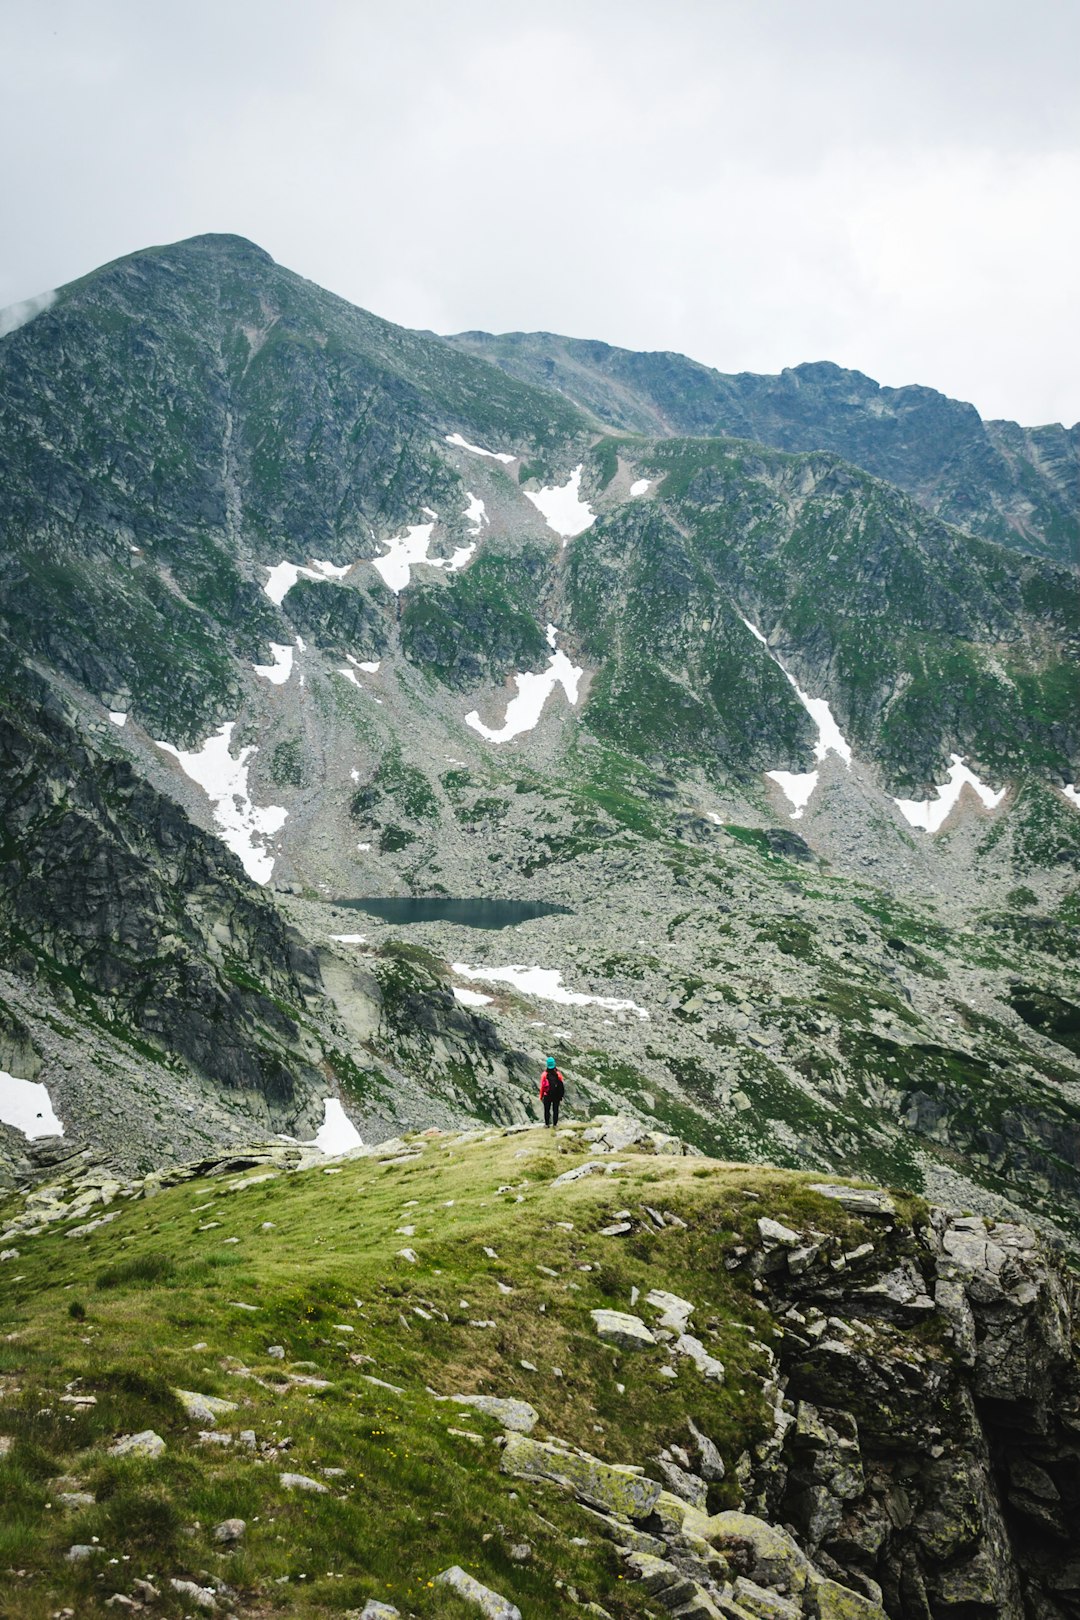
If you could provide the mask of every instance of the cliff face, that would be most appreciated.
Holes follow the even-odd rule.
[[[2,966],[46,988],[51,995],[147,1061],[168,1067],[170,1054],[224,1089],[257,1094],[280,1126],[308,1117],[320,1077],[313,1060],[317,1052],[303,1030],[305,997],[319,988],[316,960],[263,894],[245,880],[240,864],[219,841],[193,826],[181,809],[135,774],[126,761],[90,751],[79,734],[74,715],[42,683],[26,677],[6,687],[0,712],[0,821],[3,831],[0,895]]]
[[[791,1525],[809,1554],[824,1566],[877,1580],[890,1615],[1073,1616],[1080,1612],[1080,1577],[1074,1537],[1080,1498],[1080,1382],[1076,1353],[1077,1285],[1026,1228],[933,1210],[929,1223],[912,1232],[884,1213],[890,1201],[866,1193],[872,1224],[883,1231],[871,1253],[830,1254],[813,1234],[778,1231],[763,1220],[760,1248],[743,1262],[759,1275],[760,1297],[780,1324],[775,1434],[754,1459],[751,1492],[758,1509]],[[859,1195],[847,1194],[848,1208],[858,1208]]]

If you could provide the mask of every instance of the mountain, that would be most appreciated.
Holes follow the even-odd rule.
[[[742,438],[790,452],[827,451],[911,493],[922,506],[951,523],[1010,547],[1076,564],[1080,559],[1080,425],[1024,428],[1010,421],[983,421],[974,408],[924,386],[883,387],[861,373],[824,362],[789,367],[778,375],[724,374],[673,352],[635,353],[592,340],[576,340],[545,333],[464,333],[449,339],[464,352],[492,361],[509,375],[556,390],[606,426],[646,437],[691,436]]]
[[[569,1116],[630,1112],[712,1154],[829,1174],[858,1174],[988,1216],[1029,1219],[1072,1246],[1080,1239],[1078,574],[1066,561],[945,522],[917,498],[929,459],[891,481],[825,446],[794,450],[722,434],[601,426],[598,409],[431,334],[406,332],[312,286],[237,237],[203,237],[133,255],[75,283],[0,343],[0,620],[4,642],[0,791],[0,1083],[43,1086],[68,1134],[57,1142],[4,1131],[0,1151],[11,1179],[90,1146],[126,1175],[251,1139],[253,1126],[310,1141],[342,1108],[364,1137],[472,1121],[527,1123],[539,1064],[554,1049],[567,1075]],[[353,906],[372,899],[526,901],[544,913],[490,932],[455,915],[387,919]],[[991,485],[956,473],[977,506],[993,505]]]
[[[17,1620],[52,1612],[325,1616],[518,1616],[580,1611],[636,1620],[667,1613],[704,1620],[904,1620],[915,1616],[1074,1620],[1079,1604],[1074,1511],[1079,1489],[1075,1282],[1025,1227],[928,1209],[922,1201],[752,1165],[720,1164],[623,1117],[558,1129],[425,1131],[328,1159],[276,1141],[124,1183],[83,1167],[7,1210],[0,1475],[4,1496],[4,1613]]]

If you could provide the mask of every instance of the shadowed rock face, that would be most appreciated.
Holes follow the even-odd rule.
[[[1077,1301],[1075,1283],[1025,1227],[936,1211],[917,1235],[873,1216],[882,1233],[839,1267],[825,1245],[808,1265],[794,1263],[792,1250],[767,1234],[749,1263],[762,1279],[765,1300],[785,1328],[775,1366],[777,1428],[750,1468],[756,1509],[791,1526],[810,1555],[827,1572],[869,1576],[881,1586],[890,1615],[1020,1617],[1032,1613],[1060,1617],[1080,1614],[1080,1586],[1072,1529],[1080,1499],[1080,1376],[1073,1343]]]
[[[4,830],[4,858],[0,871],[0,914],[4,923],[3,965],[38,980],[90,1018],[143,1044],[147,1055],[170,1051],[225,1088],[258,1092],[283,1124],[301,1112],[321,1079],[305,1053],[296,1014],[319,981],[315,959],[266,898],[246,881],[238,861],[219,842],[193,826],[181,808],[137,777],[127,763],[101,757],[87,750],[69,712],[40,684],[29,679],[7,689],[0,712],[0,817]]]

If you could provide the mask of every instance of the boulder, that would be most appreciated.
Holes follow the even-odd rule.
[[[241,1518],[229,1518],[217,1524],[212,1531],[214,1541],[222,1545],[234,1545],[240,1541],[246,1532],[246,1521]]]
[[[359,1620],[397,1620],[401,1612],[396,1607],[370,1598],[360,1612]]]
[[[591,1160],[562,1173],[549,1184],[553,1187],[571,1183],[591,1175],[604,1173],[606,1168],[601,1162]]]
[[[160,1457],[166,1451],[166,1444],[162,1437],[152,1430],[148,1430],[120,1437],[109,1449],[111,1454],[117,1456],[137,1455],[152,1458]]]
[[[844,1209],[853,1214],[887,1216],[894,1216],[896,1212],[895,1202],[886,1192],[829,1183],[819,1183],[809,1185],[809,1190],[840,1203]]]
[[[605,1462],[587,1454],[511,1433],[503,1450],[500,1466],[503,1472],[520,1477],[547,1480],[566,1486],[585,1503],[604,1512],[638,1520],[648,1518],[661,1492],[661,1486],[633,1469]]]
[[[743,1609],[760,1620],[801,1620],[802,1610],[800,1605],[741,1576],[734,1582],[734,1597]]]
[[[508,1430],[528,1435],[538,1422],[539,1413],[530,1404],[518,1399],[479,1395],[455,1394],[445,1398],[454,1403],[470,1407],[498,1421]]]
[[[808,1594],[807,1613],[817,1620],[885,1620],[885,1612],[882,1607],[863,1595],[834,1581],[820,1578],[811,1584]]]
[[[177,1388],[172,1391],[183,1406],[189,1418],[211,1428],[215,1427],[219,1416],[223,1416],[238,1410],[238,1403],[222,1398],[204,1395],[198,1392]]]
[[[612,1343],[625,1350],[642,1348],[657,1344],[652,1332],[639,1317],[626,1313],[604,1309],[593,1309],[591,1313],[598,1335],[607,1342]]]
[[[196,1582],[184,1579],[171,1578],[169,1584],[176,1593],[196,1606],[208,1612],[215,1612],[218,1606],[216,1596],[212,1588],[199,1586]]]
[[[279,1475],[281,1484],[285,1489],[294,1490],[300,1490],[320,1494],[328,1494],[329,1488],[323,1483],[303,1474],[288,1472],[284,1472]]]
[[[673,1494],[701,1510],[705,1510],[707,1499],[707,1487],[704,1480],[684,1469],[678,1464],[663,1458],[658,1458],[656,1465],[667,1481]]]
[[[816,1574],[807,1556],[787,1532],[753,1516],[736,1511],[725,1511],[710,1517],[706,1538],[711,1545],[724,1553],[735,1572],[744,1574],[759,1584],[794,1594],[801,1594]]]
[[[522,1620],[520,1609],[508,1600],[483,1585],[459,1566],[455,1565],[437,1575],[435,1581],[449,1586],[465,1599],[478,1607],[488,1620]]]
[[[673,1294],[659,1289],[651,1289],[646,1297],[646,1303],[661,1313],[658,1326],[679,1334],[684,1333],[695,1308],[692,1303]]]
[[[720,1620],[720,1613],[703,1587],[673,1564],[665,1559],[644,1552],[630,1552],[626,1554],[627,1566],[633,1577],[643,1584],[648,1594],[670,1613],[678,1614],[681,1620]]]
[[[781,1247],[787,1249],[797,1249],[804,1244],[805,1240],[801,1234],[767,1217],[761,1217],[757,1223],[760,1238],[763,1246],[767,1248]]]
[[[676,1339],[674,1347],[675,1351],[693,1361],[705,1377],[721,1383],[725,1379],[725,1370],[723,1363],[709,1354],[699,1339],[694,1336],[683,1333]]]

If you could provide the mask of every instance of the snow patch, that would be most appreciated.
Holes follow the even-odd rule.
[[[294,648],[290,645],[270,643],[273,662],[269,665],[253,665],[254,674],[276,685],[282,685],[287,682],[292,672],[294,653]]]
[[[644,495],[652,485],[654,481],[648,479],[642,478],[634,481],[630,487],[629,493],[632,498],[636,498]]]
[[[827,700],[810,698],[769,645],[764,633],[748,619],[740,615],[745,626],[764,647],[791,685],[800,701],[819,729],[813,757],[820,763],[831,752],[837,754],[849,770],[852,762],[852,750],[840,730]],[[779,785],[793,807],[792,820],[801,817],[819,780],[819,772],[795,773],[780,771],[770,771],[765,774]]]
[[[227,722],[196,751],[183,751],[164,741],[156,740],[156,746],[175,757],[186,774],[206,791],[210,802],[213,821],[223,841],[241,861],[248,876],[258,883],[266,885],[272,875],[275,858],[261,845],[283,827],[289,811],[279,806],[256,807],[251,800],[248,788],[249,762],[257,751],[254,745],[246,746],[235,759],[229,752],[235,722]]]
[[[1080,788],[1075,784],[1070,784],[1063,787],[1063,791],[1065,795],[1076,808],[1080,809]]]
[[[476,981],[508,984],[518,991],[537,998],[567,1005],[593,1005],[612,1011],[631,1011],[643,1020],[649,1019],[649,1013],[631,1000],[596,996],[569,990],[563,985],[561,972],[536,966],[512,965],[502,967],[470,966],[463,963],[451,963],[452,971],[460,977]]]
[[[427,554],[434,525],[433,521],[407,527],[405,534],[389,540],[387,553],[373,560],[373,565],[380,574],[386,584],[395,594],[399,594],[409,583],[411,568],[429,561]],[[431,560],[433,566],[446,566],[443,561]]]
[[[937,798],[920,801],[894,800],[904,817],[911,825],[932,833],[939,830],[956,804],[964,784],[972,787],[986,808],[994,809],[1002,802],[1007,791],[1007,786],[995,792],[964,765],[962,757],[955,753],[950,756],[950,767],[945,783],[937,786]]]
[[[491,525],[486,513],[484,501],[466,490],[468,504],[465,514],[465,520],[473,526],[477,535],[485,524]]]
[[[64,1128],[54,1110],[45,1084],[20,1079],[0,1069],[0,1121],[19,1130],[30,1140],[43,1137],[64,1135]]]
[[[480,1007],[489,1005],[493,1002],[494,998],[481,992],[476,991],[463,987],[453,986],[453,994],[456,1000],[461,1004],[468,1007]]]
[[[459,571],[464,568],[477,549],[475,541],[455,549],[447,566],[447,572]]]
[[[547,627],[547,643],[553,650],[548,669],[539,673],[517,673],[514,678],[518,693],[508,703],[503,725],[496,729],[489,728],[481,721],[478,711],[471,711],[465,718],[466,724],[490,741],[499,744],[534,728],[538,722],[547,700],[557,685],[561,685],[571,706],[575,706],[578,700],[578,685],[584,669],[572,664],[566,654],[557,648],[556,641],[558,632],[552,624]]]
[[[819,772],[795,773],[780,771],[767,771],[766,775],[778,784],[793,807],[792,819],[800,819],[819,781]]]
[[[563,542],[587,530],[596,520],[596,515],[588,504],[580,499],[580,486],[583,466],[579,465],[571,474],[566,485],[559,487],[546,487],[537,492],[524,491],[527,497],[542,514],[549,527],[562,537]]]
[[[123,728],[126,723],[128,716],[126,712],[118,711],[108,711],[108,718],[116,727]]]
[[[335,942],[347,944],[363,944],[367,943],[366,936],[354,933],[352,934],[333,935],[329,937]]]
[[[350,565],[339,567],[328,562],[313,560],[309,567],[283,560],[280,564],[273,566],[265,565],[268,577],[263,586],[264,592],[275,605],[280,606],[285,596],[300,577],[325,582],[341,578],[350,571]]]
[[[327,1155],[341,1154],[363,1145],[362,1137],[345,1112],[341,1102],[337,1098],[329,1097],[324,1100],[324,1121],[311,1144]]]
[[[496,460],[505,464],[510,464],[518,458],[514,455],[503,452],[494,452],[467,442],[459,432],[454,434],[445,436],[445,442],[458,448],[463,449],[472,454]]]

